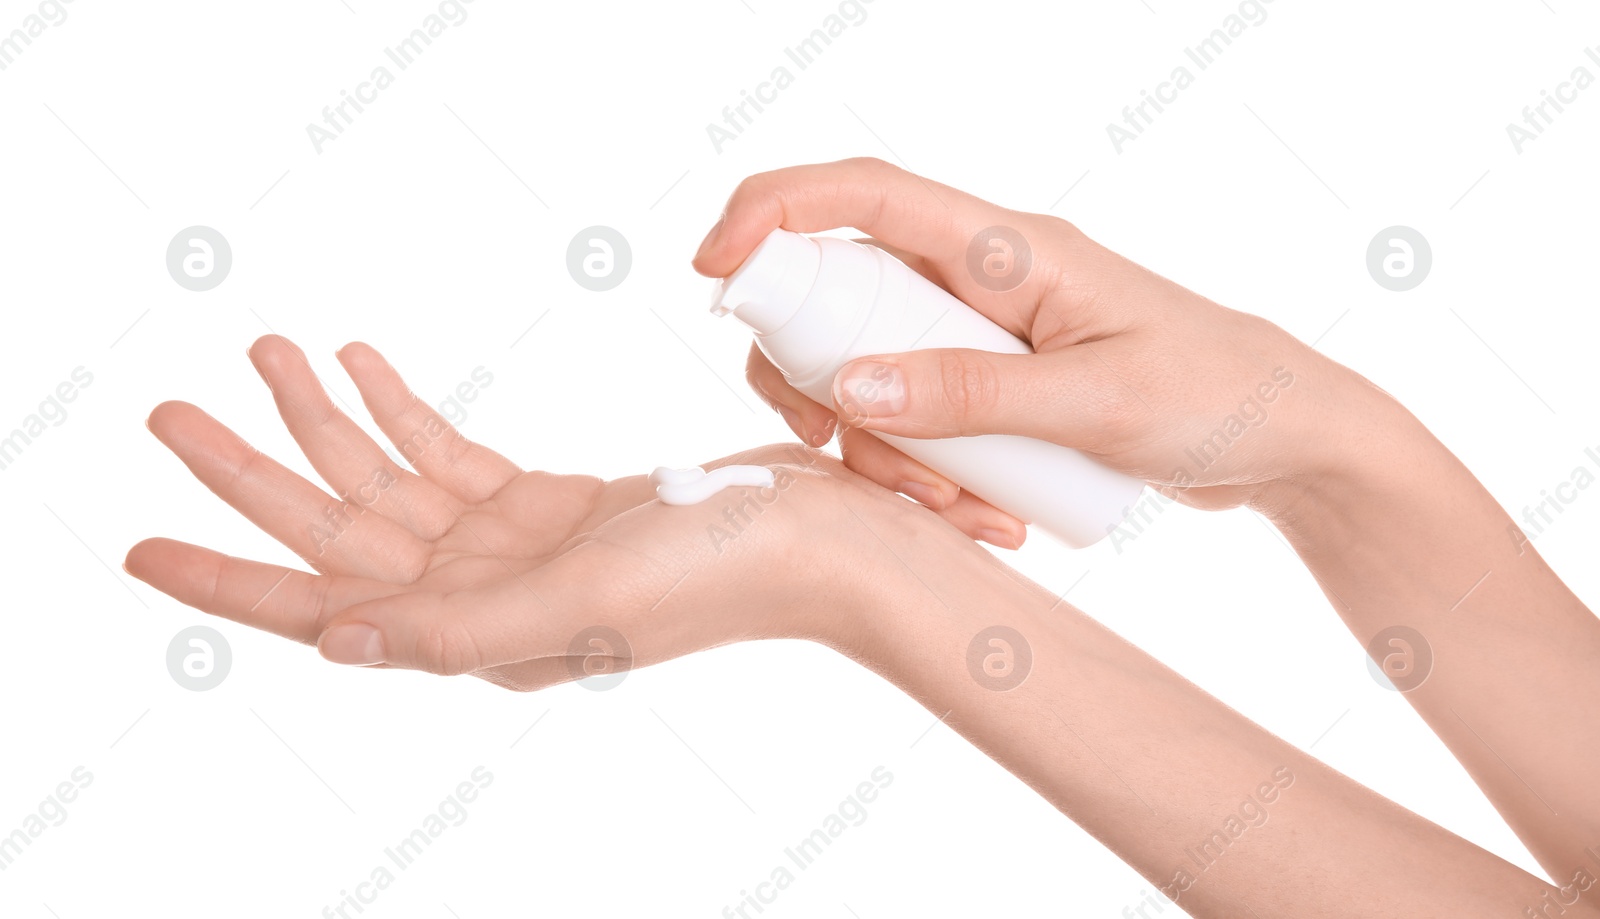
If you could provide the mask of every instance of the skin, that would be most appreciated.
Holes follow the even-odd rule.
[[[188,605],[315,646],[332,662],[420,669],[444,675],[472,674],[509,689],[530,690],[566,681],[604,664],[587,643],[574,655],[571,643],[585,629],[602,626],[625,636],[632,652],[611,662],[616,667],[641,666],[729,642],[757,638],[818,638],[838,631],[842,610],[854,607],[871,572],[853,566],[825,572],[783,548],[814,527],[853,534],[856,544],[840,544],[841,556],[870,555],[872,538],[851,515],[873,516],[904,501],[843,470],[836,460],[797,446],[763,448],[702,465],[708,470],[734,463],[763,464],[780,473],[776,502],[785,513],[746,511],[748,534],[721,541],[708,537],[708,526],[732,532],[723,512],[734,497],[681,508],[662,504],[644,475],[612,480],[529,471],[463,436],[411,391],[376,350],[356,342],[338,353],[374,420],[417,471],[402,469],[328,398],[297,346],[269,335],[250,348],[250,357],[271,390],[286,426],[332,493],[287,470],[192,404],[165,402],[150,415],[148,427],[212,492],[301,557],[317,574],[241,559],[170,539],[148,539],[131,548],[124,565],[130,573]],[[333,540],[318,538],[313,526],[330,533],[329,515],[350,520]],[[716,566],[717,576],[691,576]]]
[[[339,353],[376,423],[417,471],[401,469],[330,401],[294,345],[269,335],[250,350],[288,428],[332,493],[281,467],[192,405],[166,402],[151,414],[150,429],[216,494],[303,558],[316,574],[237,558],[165,538],[140,542],[124,563],[131,574],[193,607],[317,646],[330,661],[474,675],[509,689],[533,690],[599,670],[642,666],[734,641],[794,637],[820,642],[880,673],[1029,784],[1196,916],[1511,916],[1558,901],[1568,916],[1599,915],[1600,886],[1574,904],[1554,887],[1380,797],[1276,738],[1003,564],[949,522],[1006,524],[975,499],[949,501],[938,513],[902,498],[828,455],[793,445],[764,447],[701,465],[760,464],[775,470],[774,490],[735,489],[698,506],[666,507],[641,475],[612,481],[527,471],[453,431],[368,345],[350,344]],[[1191,373],[1234,366],[1238,383],[1291,358],[1297,379],[1273,405],[1271,418],[1181,493],[1206,507],[1247,500],[1273,514],[1316,568],[1340,553],[1328,514],[1352,527],[1394,495],[1367,463],[1316,456],[1266,433],[1318,425],[1299,413],[1333,410],[1352,395],[1337,367],[1286,341],[1265,356],[1241,337],[1212,344],[1244,352],[1161,365]],[[1497,681],[1499,718],[1456,680],[1444,701],[1508,744],[1520,728],[1504,716],[1542,677],[1525,668]],[[1032,653],[1021,684],[1002,692],[970,653],[979,634],[997,625],[1012,630],[1002,645],[980,644],[978,655]],[[1556,846],[1589,833],[1583,787],[1545,788],[1566,816],[1542,820]],[[815,230],[824,217],[787,223],[783,206],[738,207],[737,192],[724,227],[753,246],[766,213],[792,229]],[[1193,384],[1168,380],[1160,402],[1202,434],[1215,422]],[[1099,454],[1159,470],[1171,456],[1103,433]],[[1515,624],[1526,635],[1552,623],[1581,644],[1593,620],[1535,610]],[[895,233],[871,218],[909,190],[891,185],[850,223],[881,238]],[[1352,600],[1366,571],[1325,566],[1324,583]],[[1568,724],[1534,752],[1559,761],[1565,744],[1593,727]],[[813,203],[848,202],[846,176],[824,176]],[[1499,629],[1493,639],[1560,658],[1569,651]],[[1192,853],[1223,830],[1228,854],[1201,870]],[[737,246],[722,252],[714,237],[696,265],[715,274],[718,255],[737,264]],[[1047,391],[1085,403],[1074,430],[1091,428],[1090,399],[1059,383]],[[1399,560],[1360,559],[1383,579],[1409,577]],[[833,166],[868,170],[859,189],[893,178],[883,163]],[[964,246],[971,234],[945,216],[922,216],[926,227],[944,224]],[[599,625],[625,644],[573,641]],[[1442,645],[1439,667],[1472,642]],[[1390,548],[1417,552],[1411,532]]]
[[[851,160],[757,174],[740,185],[694,259],[697,270],[714,277],[732,271],[773,227],[812,232],[848,226],[869,233],[917,270],[1035,347],[1035,355],[998,355],[958,348],[865,358],[839,371],[832,406],[820,406],[791,388],[756,348],[747,369],[752,386],[810,443],[839,423],[848,467],[927,504],[968,535],[1004,546],[1021,543],[1020,524],[866,433],[868,429],[912,437],[1016,433],[1076,447],[1201,509],[1251,506],[1280,527],[1356,637],[1367,647],[1387,627],[1402,625],[1420,632],[1433,654],[1432,671],[1406,695],[1552,877],[1565,885],[1580,870],[1597,873],[1600,848],[1600,665],[1600,622],[1560,581],[1480,483],[1418,420],[1379,388],[1262,319],[1227,309],[1107,251],[1064,220],[1007,210],[875,160]],[[1019,230],[1032,246],[1032,271],[1002,294],[980,285],[965,265],[968,246],[984,228],[998,225]],[[1243,409],[1268,416],[1207,463],[1197,462],[1191,449]],[[1390,663],[1416,653],[1416,647],[1382,644],[1377,649]],[[1268,399],[1260,386],[1279,378],[1280,367],[1294,378]]]
[[[165,402],[150,416],[150,428],[213,492],[304,558],[317,574],[237,558],[169,539],[147,539],[129,551],[127,571],[187,605],[316,646],[331,661],[476,676],[508,689],[533,690],[597,671],[628,669],[742,639],[801,638],[824,643],[888,678],[1037,790],[1196,916],[1369,916],[1388,909],[1419,916],[1498,916],[1561,894],[1555,888],[1363,788],[1268,733],[1008,567],[929,511],[866,480],[823,452],[794,445],[773,445],[704,464],[753,463],[774,469],[775,488],[765,497],[741,488],[700,505],[671,507],[654,500],[643,475],[612,481],[525,471],[448,427],[367,345],[349,345],[339,354],[378,425],[418,470],[402,470],[330,402],[294,345],[269,335],[250,350],[294,439],[335,492],[356,495],[350,505],[285,469],[192,405]],[[1004,691],[972,674],[969,652],[980,630],[1012,628],[1033,654],[1021,685]],[[1201,871],[1192,857],[1237,812],[1247,817],[1223,857]],[[363,507],[331,543],[307,537],[334,509]],[[627,646],[574,646],[573,638],[594,625],[616,630]],[[735,539],[709,539],[708,526],[728,527],[729,510],[747,515]],[[816,531],[832,537],[801,557],[791,547]]]

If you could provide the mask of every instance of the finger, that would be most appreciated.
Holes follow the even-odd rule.
[[[843,460],[849,468],[884,487],[902,494],[935,510],[942,510],[954,502],[961,492],[960,486],[865,430],[847,427],[840,433],[840,443]]]
[[[790,428],[804,444],[820,447],[831,439],[839,421],[831,407],[821,405],[793,388],[757,345],[752,345],[746,365],[746,380],[758,396],[781,415]]]
[[[427,478],[469,504],[485,501],[522,472],[519,466],[494,451],[466,439],[458,430],[408,388],[401,377],[373,347],[356,341],[339,350],[337,356],[357,386],[371,415],[409,464]]]
[[[544,582],[535,570],[484,588],[453,593],[405,593],[356,604],[335,616],[317,640],[319,651],[331,662],[354,665],[384,664],[443,675],[458,675],[560,655],[555,643],[550,604],[538,594]]]
[[[970,492],[962,491],[955,501],[938,512],[940,516],[971,538],[984,541],[1002,548],[1019,549],[1027,537],[1027,526],[1020,520],[994,507]]]
[[[286,426],[316,471],[347,502],[354,501],[404,526],[425,540],[436,540],[455,522],[462,503],[447,491],[393,462],[381,447],[334,404],[312,370],[302,351],[287,339],[273,334],[258,339],[248,352],[252,362],[268,386]]]
[[[369,665],[377,662],[444,675],[475,673],[529,662],[570,657],[578,619],[639,640],[628,647],[626,664],[659,657],[662,651],[646,647],[669,639],[699,647],[707,638],[692,634],[709,623],[694,617],[664,619],[656,607],[673,590],[665,575],[640,579],[639,566],[650,558],[636,549],[596,538],[543,564],[481,586],[445,593],[409,592],[358,603],[334,615],[317,644],[324,657],[336,663]],[[658,516],[658,534],[682,530],[682,525]],[[634,625],[640,615],[657,614],[649,628]],[[648,536],[644,543],[660,542]]]
[[[758,345],[753,344],[749,352],[746,369],[746,379],[753,390],[782,417],[790,428],[803,443],[819,447],[831,440],[838,426],[838,416],[828,407],[822,406],[794,388]],[[937,268],[922,257],[871,238],[857,238],[856,242],[873,245],[885,250],[943,288],[945,283]],[[883,483],[892,488],[894,483]]]
[[[858,237],[852,241],[876,247],[890,254],[916,272],[944,289],[948,291],[949,286],[938,266],[922,255],[897,247],[878,239],[870,237]]]
[[[195,406],[181,402],[167,402],[156,407],[146,425],[212,492],[320,571],[373,578],[396,583],[408,583],[422,574],[430,549],[413,532],[356,504],[340,501],[261,452]]]
[[[905,495],[932,509],[971,538],[980,539],[1005,548],[1018,548],[1026,537],[1026,526],[1022,521],[1000,510],[899,450],[861,429],[847,427],[839,434],[843,458],[849,468],[885,487]]]
[[[1021,435],[1091,450],[1108,445],[1115,424],[1142,408],[1129,388],[1120,381],[1111,366],[1096,353],[1094,342],[1038,354],[1002,354],[970,349],[935,349],[860,358],[843,366],[834,379],[834,397],[843,424],[907,437],[936,438],[997,433]]]
[[[402,588],[379,581],[350,577],[318,576],[270,564],[232,557],[195,545],[162,537],[141,541],[129,551],[123,566],[131,575],[188,606],[297,641],[313,644],[330,616],[352,604],[399,592]]]
[[[999,292],[968,269],[968,251],[985,228],[1004,227],[1017,231],[1027,242],[1030,255],[1063,249],[1067,257],[1094,245],[1063,220],[1006,209],[873,158],[859,158],[830,163],[790,167],[748,177],[734,190],[723,215],[693,259],[696,270],[713,278],[731,274],[772,230],[779,228],[806,233],[851,226],[900,250],[921,255],[950,283],[952,293],[1015,334],[1025,336],[1034,303],[1055,284],[1054,259],[1030,257],[1026,276]]]

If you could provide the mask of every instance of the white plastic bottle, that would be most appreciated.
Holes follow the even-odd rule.
[[[858,357],[934,348],[967,348],[1006,353],[1032,353],[1029,346],[879,248],[843,240],[774,230],[732,275],[718,282],[712,312],[720,316],[731,312],[755,331],[760,348],[796,389],[825,406],[833,406],[832,383],[840,367]],[[1031,438],[999,434],[939,439],[906,438],[871,432],[1001,510],[1052,534],[1074,548],[1091,545],[1114,529],[1137,500],[1145,483],[1109,469],[1070,448]]]

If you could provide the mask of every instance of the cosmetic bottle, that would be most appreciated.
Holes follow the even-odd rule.
[[[735,272],[717,282],[712,312],[720,316],[730,312],[754,331],[760,348],[796,389],[824,406],[834,407],[833,381],[841,367],[855,358],[933,348],[965,348],[1012,354],[1032,353],[1030,346],[879,248],[836,238],[807,236],[779,229],[772,231]],[[1003,433],[936,439],[919,439],[869,432],[1002,510],[1078,549],[1107,536],[1136,502],[1145,483],[1108,468],[1076,450],[1041,440]],[[877,394],[865,391],[857,396],[867,402]]]

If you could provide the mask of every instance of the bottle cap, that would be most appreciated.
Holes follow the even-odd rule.
[[[760,335],[772,333],[789,321],[800,308],[810,293],[820,268],[821,250],[817,242],[803,235],[775,228],[756,248],[740,267],[727,277],[716,281],[711,311],[720,317],[730,312]]]

